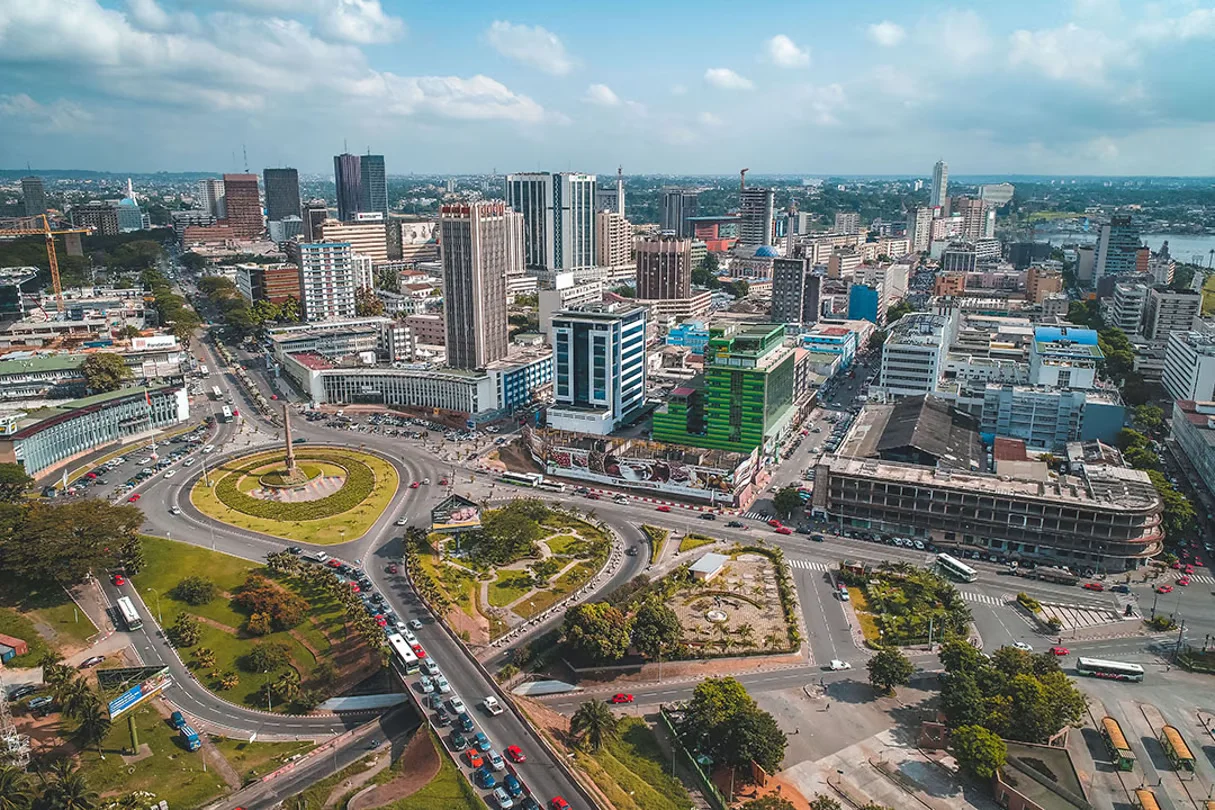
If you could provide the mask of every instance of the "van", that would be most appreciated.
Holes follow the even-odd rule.
[[[850,602],[850,596],[845,585],[843,583],[839,583],[837,587],[837,593],[840,601],[846,602]]]
[[[187,724],[183,714],[179,711],[174,711],[171,715],[170,720],[170,724],[173,729],[178,730]]]

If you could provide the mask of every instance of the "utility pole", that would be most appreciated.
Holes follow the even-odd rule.
[[[1182,618],[1178,632],[1178,636],[1175,647],[1174,654],[1174,663],[1177,663],[1179,657],[1185,626],[1185,620]]]

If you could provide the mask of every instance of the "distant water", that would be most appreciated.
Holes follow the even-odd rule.
[[[1170,254],[1175,260],[1190,263],[1198,263],[1206,267],[1210,260],[1210,251],[1215,248],[1215,234],[1202,235],[1186,234],[1147,234],[1142,236],[1142,241],[1154,251],[1158,251],[1164,241],[1168,241]],[[1055,244],[1096,242],[1097,234],[1095,230],[1088,233],[1064,233],[1044,234],[1046,240]]]

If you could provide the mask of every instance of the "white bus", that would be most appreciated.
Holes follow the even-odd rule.
[[[221,389],[217,386],[213,386],[211,392],[211,396],[214,400],[218,401],[223,399],[223,395]]]
[[[536,486],[540,489],[560,493],[565,491],[566,487],[564,483],[555,481],[543,480]]]
[[[1078,674],[1100,678],[1141,682],[1144,677],[1145,672],[1142,666],[1135,664],[1082,657],[1078,659],[1076,669]]]
[[[976,580],[977,576],[977,571],[951,556],[947,554],[938,554],[936,558],[936,564],[949,576],[963,582],[972,582]]]
[[[541,474],[505,472],[499,479],[503,482],[528,487],[537,487],[544,482],[544,478]]]
[[[117,599],[117,606],[122,619],[128,630],[133,631],[142,628],[142,621],[134,606],[132,600],[128,597],[124,596]]]
[[[411,674],[417,671],[419,667],[419,659],[405,639],[400,634],[394,633],[388,636],[388,641],[390,646],[393,650],[395,655],[407,674]]]
[[[199,373],[203,378],[209,376],[209,367],[205,364],[200,364],[198,369]]]
[[[233,415],[231,407],[225,404],[222,409],[220,420],[223,422],[229,422],[233,419]]]

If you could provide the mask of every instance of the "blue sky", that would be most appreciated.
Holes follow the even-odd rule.
[[[306,172],[331,172],[331,156],[343,148],[384,153],[389,172],[483,172],[533,169],[689,173],[866,173],[926,174],[941,156],[956,174],[1215,174],[1215,6],[1195,0],[1019,0],[1015,2],[683,2],[403,2],[399,0],[0,0],[0,165],[128,171],[237,169],[244,143],[251,169],[290,164]]]

